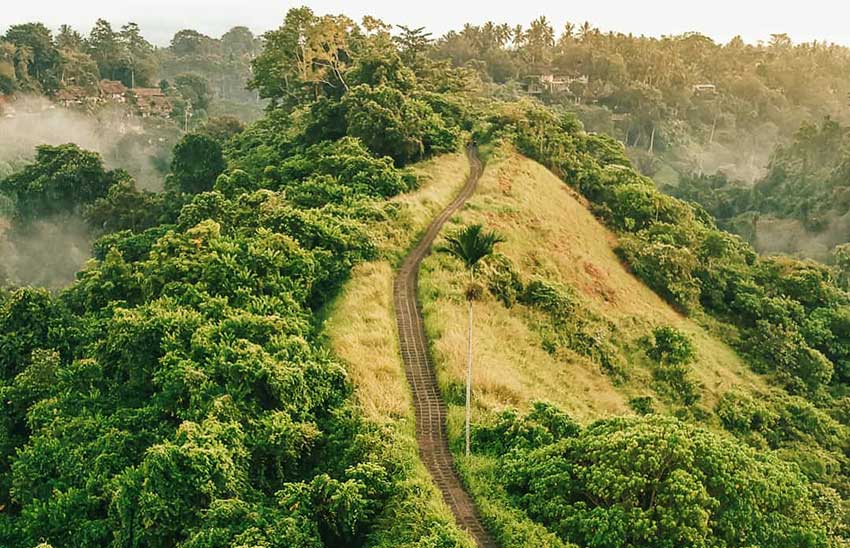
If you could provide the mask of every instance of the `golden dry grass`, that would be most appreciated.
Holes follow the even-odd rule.
[[[469,169],[468,162],[462,153],[441,156],[418,165],[414,168],[421,180],[420,189],[392,200],[400,206],[397,217],[378,228],[385,259],[359,265],[355,268],[340,295],[328,309],[324,332],[335,355],[345,361],[360,406],[368,417],[379,422],[402,420],[412,423],[413,413],[411,399],[398,346],[398,338],[392,304],[393,264],[415,243],[417,236],[425,230],[433,217],[448,204],[462,187]]]
[[[439,523],[453,523],[453,516],[418,457],[412,399],[400,354],[392,301],[392,286],[395,272],[394,265],[416,241],[435,215],[450,202],[463,185],[469,168],[464,154],[449,154],[415,166],[421,184],[417,191],[393,199],[398,208],[396,216],[377,228],[383,259],[359,265],[355,268],[340,294],[326,311],[323,333],[332,352],[344,362],[353,385],[357,402],[367,420],[394,428],[399,434],[395,449],[410,460],[414,465],[410,488],[424,504],[422,511],[428,514],[421,517]],[[467,538],[467,546],[472,547],[472,540]]]
[[[412,169],[420,181],[420,186],[416,191],[395,197],[390,202],[391,207],[395,208],[396,214],[392,219],[376,227],[374,234],[382,254],[394,264],[400,261],[409,249],[417,242],[420,235],[426,229],[430,222],[454,197],[463,185],[469,172],[469,165],[465,155],[460,152],[441,156],[415,165]]]
[[[452,222],[458,224],[480,222],[499,231],[508,240],[497,249],[511,259],[526,279],[537,274],[574,287],[588,307],[614,323],[625,340],[621,346],[630,345],[656,325],[667,323],[692,335],[700,355],[694,375],[701,384],[702,405],[710,407],[733,384],[762,388],[764,383],[750,371],[730,348],[715,339],[693,321],[680,315],[636,278],[621,263],[613,251],[617,238],[594,218],[579,195],[542,166],[514,153],[504,151],[486,167],[475,196]],[[539,337],[527,324],[531,311],[519,305],[509,310],[490,296],[476,304],[474,392],[477,410],[493,410],[508,406],[523,407],[537,399],[553,401],[582,421],[630,411],[627,403],[630,396],[652,394],[650,372],[636,355],[629,368],[629,381],[616,386],[598,366],[578,355],[567,352],[555,357],[542,350]],[[421,276],[420,291],[440,382],[451,400],[465,379],[466,326],[463,282],[458,263],[437,253],[426,259]]]
[[[335,355],[344,360],[356,392],[358,401],[365,415],[371,419],[382,422],[388,420],[412,420],[411,395],[405,379],[398,346],[398,340],[392,304],[393,269],[387,261],[381,261],[357,265],[325,324],[325,330]]]

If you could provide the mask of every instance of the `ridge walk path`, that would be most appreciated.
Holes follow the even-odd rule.
[[[455,469],[453,457],[449,449],[446,428],[446,407],[438,388],[434,367],[430,358],[421,310],[418,300],[418,277],[421,261],[430,251],[432,243],[444,224],[465,202],[473,193],[482,172],[482,165],[475,148],[471,146],[466,150],[470,166],[470,173],[464,186],[457,196],[431,223],[422,239],[403,261],[394,281],[393,296],[401,352],[407,379],[412,391],[416,422],[416,436],[421,458],[453,513],[458,524],[474,538],[479,548],[497,548],[497,545],[483,524],[471,498],[464,488]]]

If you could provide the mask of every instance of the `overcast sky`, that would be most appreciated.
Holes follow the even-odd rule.
[[[771,33],[786,32],[796,41],[824,40],[850,45],[849,8],[840,0],[812,0],[789,2],[785,0],[653,0],[615,1],[611,0],[549,1],[522,0],[481,2],[457,0],[383,0],[368,1],[348,0],[275,1],[267,0],[0,0],[0,33],[12,24],[36,20],[54,28],[65,22],[86,33],[96,18],[103,17],[117,27],[129,21],[138,22],[148,40],[161,45],[165,45],[176,30],[189,27],[217,37],[234,25],[244,25],[259,33],[277,27],[290,7],[307,5],[318,13],[344,13],[358,20],[365,14],[374,15],[388,23],[427,27],[435,36],[460,27],[466,22],[479,23],[489,21],[526,24],[541,14],[550,19],[558,32],[566,21],[581,22],[587,20],[601,29],[659,36],[696,30],[724,42],[738,34],[749,42],[768,39]]]

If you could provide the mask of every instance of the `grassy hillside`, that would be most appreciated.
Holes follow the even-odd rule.
[[[535,401],[549,401],[586,426],[596,419],[637,413],[641,400],[661,414],[673,414],[722,432],[714,411],[719,398],[734,388],[759,398],[773,390],[727,345],[696,322],[682,315],[630,273],[615,253],[618,238],[593,216],[586,201],[540,164],[503,148],[488,162],[477,191],[460,214],[451,220],[443,235],[463,224],[480,223],[497,230],[507,240],[497,248],[524,281],[539,280],[563,288],[576,300],[575,312],[593,320],[588,324],[591,335],[609,343],[619,367],[613,371],[600,365],[600,361],[569,348],[547,346],[548,328],[545,316],[535,307],[516,302],[508,307],[486,290],[476,303],[473,425],[487,431],[498,412],[510,407],[529,414]],[[420,294],[440,384],[449,406],[449,431],[462,476],[493,533],[504,547],[571,547],[524,512],[518,511],[515,499],[505,490],[505,468],[485,447],[474,448],[472,457],[461,457],[466,347],[465,276],[459,263],[440,252],[425,259],[420,276]],[[689,336],[697,354],[689,378],[698,396],[695,404],[683,405],[675,386],[666,386],[653,374],[657,365],[647,357],[645,338],[658,326],[670,326]],[[515,433],[524,428],[514,422]]]
[[[339,296],[328,309],[325,331],[334,353],[348,363],[348,371],[353,381],[358,402],[368,417],[378,421],[399,420],[412,422],[413,412],[400,354],[394,314],[392,308],[392,288],[395,266],[438,212],[448,204],[463,184],[468,173],[468,164],[464,154],[450,154],[420,164],[416,169],[422,183],[417,191],[394,198],[391,202],[398,205],[394,217],[386,220],[375,236],[381,241],[382,259],[358,265]]]
[[[513,263],[524,279],[541,278],[568,286],[591,313],[611,322],[611,339],[621,351],[624,378],[613,377],[588,358],[571,351],[546,352],[538,329],[539,313],[520,303],[508,308],[491,295],[476,303],[476,365],[474,384],[476,409],[487,412],[509,406],[525,407],[534,400],[549,400],[583,421],[613,414],[630,413],[629,398],[649,395],[663,407],[665,398],[658,393],[639,341],[657,325],[671,325],[692,336],[697,350],[698,362],[694,369],[702,407],[711,408],[722,393],[739,384],[759,391],[765,387],[729,347],[718,341],[693,321],[682,316],[636,278],[623,265],[613,251],[617,238],[593,217],[582,198],[542,166],[513,152],[501,154],[487,165],[477,192],[462,213],[451,220],[455,225],[479,222],[499,231],[508,240],[498,248]],[[421,277],[421,296],[442,386],[453,402],[460,404],[461,387],[464,380],[466,346],[464,284],[458,263],[437,253],[425,260]]]
[[[414,469],[408,488],[417,495],[428,516],[419,523],[439,523],[446,527],[453,527],[454,519],[418,457],[412,400],[398,346],[398,339],[392,303],[392,289],[395,266],[436,214],[451,201],[466,179],[468,164],[464,154],[450,154],[419,164],[415,169],[422,183],[417,191],[394,198],[394,215],[385,221],[375,236],[381,241],[382,259],[358,265],[338,297],[326,310],[327,319],[324,325],[327,346],[345,363],[354,387],[356,400],[367,419],[396,431],[397,449]],[[399,534],[415,538],[428,535],[426,531],[409,531],[407,522],[394,523]]]
[[[617,238],[594,218],[582,198],[542,166],[513,152],[499,151],[486,167],[477,191],[461,214],[452,219],[444,233],[459,225],[478,221],[498,230],[508,240],[498,250],[512,262],[523,279],[544,279],[571,287],[589,313],[604,319],[622,359],[622,375],[611,375],[591,359],[571,350],[546,351],[540,328],[542,321],[539,311],[518,303],[508,308],[489,293],[476,304],[475,420],[481,422],[493,412],[509,407],[527,408],[536,400],[551,401],[584,423],[606,416],[634,414],[629,402],[632,398],[650,396],[657,411],[672,412],[683,409],[658,389],[640,341],[657,325],[671,325],[692,337],[699,357],[693,372],[706,416],[721,395],[736,385],[755,392],[768,390],[761,378],[750,372],[734,352],[693,321],[682,316],[627,271],[614,252]],[[458,191],[469,168],[460,154],[443,156],[418,166],[423,185],[415,192],[394,198],[395,213],[381,225],[382,259],[357,266],[342,292],[326,312],[325,333],[329,348],[347,364],[358,402],[367,417],[396,430],[406,457],[418,463],[411,399],[398,349],[392,299],[394,268],[432,218]],[[450,431],[458,441],[462,422],[462,391],[465,362],[465,306],[460,265],[438,252],[425,259],[419,287],[440,381],[450,409]],[[495,478],[495,461],[479,456],[459,461],[482,512],[504,546],[565,546],[560,540],[507,505]],[[415,481],[435,519],[450,523],[451,515],[419,463]]]

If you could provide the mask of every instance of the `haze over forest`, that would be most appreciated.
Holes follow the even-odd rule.
[[[426,3],[405,3],[382,0],[360,4],[335,0],[311,1],[311,8],[318,14],[344,13],[355,19],[370,15],[390,22],[415,28],[423,26],[435,35],[459,29],[465,24],[481,24],[489,20],[527,25],[540,15],[546,15],[559,30],[566,21],[580,22],[587,21],[606,30],[658,37],[699,31],[721,43],[739,35],[749,42],[768,41],[772,33],[788,33],[796,42],[823,41],[850,45],[850,39],[842,22],[844,6],[826,0],[816,0],[805,3],[775,2],[737,2],[730,0],[682,3],[672,0],[580,2],[568,3],[549,1],[490,3],[437,0]],[[220,35],[234,25],[245,25],[258,34],[274,29],[286,10],[299,3],[264,0],[242,3],[231,0],[185,0],[178,3],[161,0],[129,0],[118,3],[104,0],[92,0],[66,5],[50,0],[37,0],[25,3],[9,3],[0,19],[0,31],[7,25],[39,20],[55,30],[62,24],[69,24],[87,33],[96,18],[104,18],[119,26],[132,20],[143,27],[149,40],[159,46],[165,46],[176,31],[189,26],[210,35]]]
[[[845,21],[814,1],[790,10],[724,3],[520,4],[378,3],[368,7],[316,2],[315,7],[186,0],[51,6],[37,0],[0,13],[0,548],[850,548],[850,47],[832,43]]]

